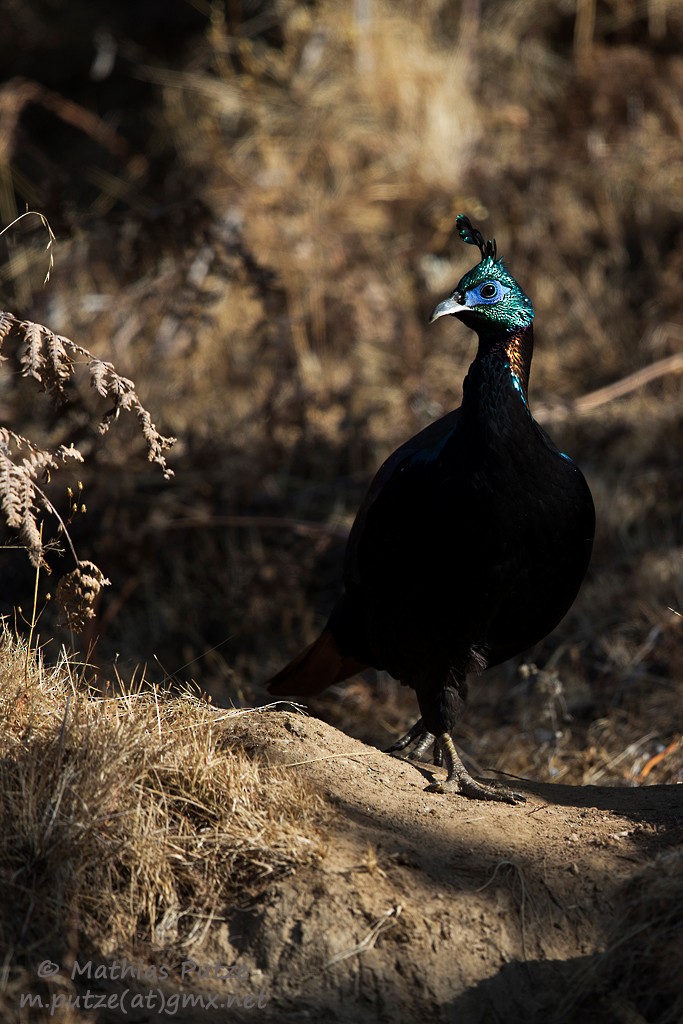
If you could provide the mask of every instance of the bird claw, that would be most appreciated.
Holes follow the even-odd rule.
[[[434,743],[433,763],[438,767],[445,766],[448,773],[446,780],[434,782],[427,787],[425,791],[439,793],[454,792],[472,799],[488,800],[515,805],[526,801],[526,797],[495,781],[479,781],[473,778],[464,766],[448,732],[436,737],[426,729],[421,719],[408,731],[384,752],[397,756],[402,756],[414,762],[422,760],[430,745]],[[403,753],[411,744],[415,744],[413,749],[406,754]]]
[[[507,787],[494,781],[483,782],[475,779],[468,772],[458,754],[450,734],[445,733],[437,738],[437,748],[440,752],[448,773],[447,778],[440,782],[435,782],[426,788],[431,792],[455,792],[473,799],[480,799],[506,803],[514,805],[521,802],[526,802],[526,798],[521,794],[514,792]]]
[[[426,792],[442,793],[455,792],[472,799],[487,800],[515,805],[526,802],[525,796],[493,782],[480,782],[468,775],[465,780],[461,777],[448,779],[433,783],[426,787]]]

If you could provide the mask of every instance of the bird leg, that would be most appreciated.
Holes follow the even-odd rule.
[[[435,782],[427,787],[427,791],[441,793],[451,791],[473,799],[483,799],[514,804],[525,801],[525,797],[495,782],[478,782],[467,771],[448,732],[443,733],[437,737],[426,729],[421,718],[410,730],[387,749],[386,753],[399,754],[414,742],[414,747],[406,756],[411,760],[417,761],[421,760],[431,744],[434,743],[433,763],[438,767],[445,766],[447,770],[447,778],[441,782]]]
[[[470,798],[490,800],[512,804],[520,802],[525,802],[526,798],[521,794],[512,791],[506,787],[492,782],[480,782],[474,779],[466,770],[452,740],[450,734],[446,732],[437,737],[436,746],[442,758],[448,773],[446,779],[442,782],[436,782],[427,787],[428,791],[441,793],[450,791],[459,793]]]

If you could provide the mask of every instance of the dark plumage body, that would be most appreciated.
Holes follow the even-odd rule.
[[[513,801],[517,795],[469,778],[449,738],[463,710],[467,675],[507,660],[543,638],[558,624],[573,602],[588,565],[594,530],[594,509],[589,489],[578,467],[556,447],[531,416],[526,400],[533,343],[532,307],[522,292],[515,324],[491,322],[464,302],[480,298],[484,316],[491,316],[481,290],[497,288],[508,301],[509,282],[518,287],[499,262],[486,255],[482,242],[482,263],[465,276],[453,295],[436,309],[433,318],[452,312],[478,331],[480,345],[463,386],[462,406],[424,429],[394,452],[379,470],[358,513],[348,541],[344,570],[344,590],[321,637],[269,682],[271,693],[309,695],[368,666],[383,669],[415,689],[423,718],[392,750],[416,742],[416,757],[435,739],[437,760],[444,758],[449,771],[446,787],[474,796]]]

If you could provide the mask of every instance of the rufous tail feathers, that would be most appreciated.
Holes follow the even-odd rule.
[[[267,682],[267,689],[272,695],[307,696],[319,693],[328,687],[345,679],[363,670],[368,666],[347,655],[342,654],[331,631],[326,627],[317,639],[302,651],[287,665]]]

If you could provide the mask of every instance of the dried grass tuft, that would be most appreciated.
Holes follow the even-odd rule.
[[[6,631],[0,638],[0,764],[3,770],[0,791],[0,875],[3,880],[3,908],[0,914],[0,941],[7,954],[7,987],[31,975],[37,963],[48,957],[66,964],[83,947],[105,957],[121,950],[192,952],[212,925],[238,907],[248,907],[275,881],[321,854],[319,828],[325,813],[321,798],[285,769],[264,766],[239,742],[230,725],[246,712],[218,711],[189,691],[173,696],[154,689],[114,696],[99,696],[85,688],[76,667],[65,660],[52,669]]]

